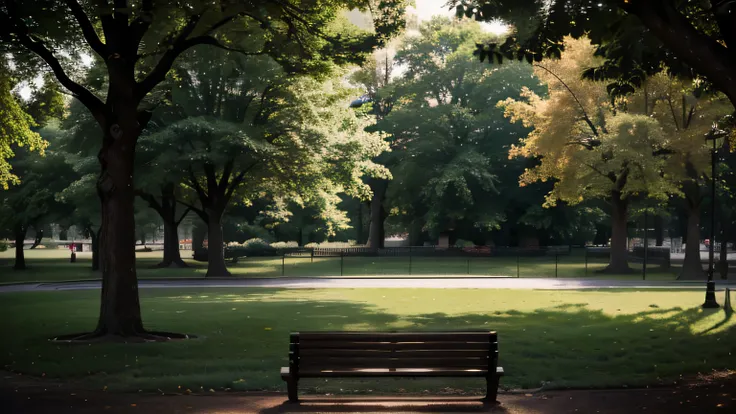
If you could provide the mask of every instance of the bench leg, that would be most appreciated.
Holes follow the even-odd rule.
[[[497,393],[499,385],[500,380],[500,376],[486,377],[487,383],[487,392],[483,402],[490,403],[495,403],[497,400]]]
[[[289,402],[298,402],[298,392],[297,394],[298,386],[298,382],[295,378],[291,378],[287,380],[287,386],[288,398]]]

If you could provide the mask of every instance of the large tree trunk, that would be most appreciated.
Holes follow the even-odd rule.
[[[215,277],[230,276],[231,274],[227,269],[224,257],[224,240],[222,228],[222,218],[223,212],[210,210],[208,213],[209,220],[208,225],[208,267],[206,277]]]
[[[609,265],[602,271],[606,273],[624,274],[634,272],[628,265],[628,260],[627,241],[628,233],[627,229],[628,225],[628,200],[622,198],[620,191],[613,191],[611,199],[612,211],[612,227]]]
[[[384,205],[385,197],[388,184],[387,180],[376,179],[371,182],[370,186],[373,192],[370,207],[370,216],[371,216],[369,232],[369,247],[376,249],[380,249],[384,248],[385,236],[385,232],[384,223],[387,215]]]
[[[24,254],[24,243],[26,235],[27,229],[24,225],[17,225],[14,230],[15,242],[15,257],[14,270],[22,270],[26,269],[25,259]]]
[[[707,276],[703,269],[700,254],[700,202],[699,197],[688,196],[686,191],[687,219],[687,227],[685,256],[682,269],[677,279],[703,279]]]
[[[102,230],[99,239],[102,264],[102,284],[100,313],[97,327],[95,331],[95,335],[138,336],[144,333],[139,302],[135,255],[135,233],[133,171],[135,144],[140,133],[135,106],[131,108],[120,107],[121,115],[128,122],[108,125],[99,157],[101,165],[101,173],[98,183],[98,192],[101,198],[102,222]],[[125,114],[125,109],[132,111]]]

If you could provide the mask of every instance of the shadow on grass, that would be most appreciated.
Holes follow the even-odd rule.
[[[494,298],[502,299],[507,291],[487,291],[487,311],[455,314],[453,302],[434,301],[436,311],[419,311],[390,303],[392,295],[406,295],[409,290],[375,290],[358,300],[340,300],[323,290],[260,289],[242,294],[223,289],[189,289],[183,290],[158,289],[141,291],[141,304],[147,329],[189,332],[201,338],[170,343],[132,344],[90,344],[86,346],[65,346],[46,342],[48,335],[78,332],[95,326],[99,303],[98,292],[28,292],[3,295],[0,312],[14,317],[0,319],[0,330],[14,333],[4,338],[0,354],[0,363],[5,369],[40,377],[79,381],[85,386],[130,391],[236,390],[286,390],[278,370],[287,364],[289,332],[324,330],[414,330],[418,331],[484,329],[499,331],[500,363],[508,373],[501,383],[503,388],[629,387],[670,383],[682,376],[735,366],[736,330],[729,319],[720,320],[721,310],[705,311],[698,308],[660,308],[634,313],[608,314],[577,302],[528,311],[494,307]],[[396,395],[423,393],[451,396],[482,395],[486,389],[483,379],[317,379],[300,382],[300,391],[310,394],[373,395],[381,392]],[[626,294],[618,294],[625,309]],[[411,295],[425,295],[412,289]],[[708,350],[707,357],[697,350]]]

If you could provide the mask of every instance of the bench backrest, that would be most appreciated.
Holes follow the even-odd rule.
[[[497,332],[481,331],[455,332],[314,332],[292,333],[290,337],[290,370],[296,373],[300,370],[326,370],[343,371],[359,369],[392,369],[413,368],[475,370],[486,372],[495,372],[498,360]]]

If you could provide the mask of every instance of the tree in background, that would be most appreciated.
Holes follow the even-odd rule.
[[[677,183],[679,187],[676,194],[684,198],[687,220],[685,260],[679,278],[684,279],[704,278],[700,255],[700,229],[701,207],[705,194],[702,189],[710,173],[710,156],[708,146],[704,139],[713,129],[715,123],[724,116],[732,112],[733,108],[724,95],[703,90],[701,84],[685,79],[678,79],[661,72],[646,79],[641,87],[625,99],[626,110],[636,111],[657,120],[666,137],[664,146],[667,150],[667,159],[662,173],[671,181]]]
[[[356,71],[350,77],[351,82],[364,89],[365,94],[351,103],[351,107],[360,107],[366,104],[372,109],[368,112],[378,120],[385,118],[391,111],[395,103],[394,88],[394,78],[396,74],[397,64],[395,57],[395,48],[399,46],[403,39],[398,39],[383,50],[377,51]],[[366,180],[371,190],[371,197],[368,207],[369,225],[367,243],[372,248],[383,248],[386,236],[384,223],[388,216],[386,201],[389,180],[375,177]],[[391,152],[385,152],[377,157],[374,161],[382,165],[390,165],[393,159]],[[362,204],[359,204],[358,216],[362,216]],[[362,225],[362,220],[358,221],[353,221]],[[398,149],[392,146],[392,150]]]
[[[389,185],[389,203],[395,214],[402,216],[414,242],[420,240],[416,234],[425,231],[434,239],[441,233],[449,233],[451,242],[461,233],[463,237],[487,233],[505,220],[506,202],[498,197],[499,175],[521,164],[507,159],[507,149],[525,128],[507,124],[502,111],[493,104],[506,97],[520,93],[522,87],[539,88],[539,82],[533,77],[531,69],[519,64],[494,69],[482,64],[471,56],[476,40],[489,37],[475,22],[454,22],[446,18],[436,18],[419,26],[419,36],[407,38],[397,53],[396,60],[405,70],[401,78],[390,87],[394,102],[392,111],[377,123],[376,128],[390,135],[393,150],[390,166],[395,179]]]
[[[202,45],[237,50],[239,39],[260,39],[258,48],[241,50],[245,55],[271,55],[290,72],[318,72],[332,61],[359,62],[367,51],[403,26],[403,3],[385,2],[375,18],[375,34],[363,33],[356,36],[343,36],[328,26],[344,7],[368,9],[370,3],[333,1],[328,3],[262,0],[254,4],[226,2],[195,2],[184,8],[175,2],[119,0],[112,5],[106,2],[48,0],[43,3],[7,0],[0,3],[0,52],[11,53],[27,68],[37,68],[39,59],[46,63],[60,83],[87,108],[99,125],[101,134],[99,192],[102,202],[102,223],[103,281],[100,317],[93,336],[111,335],[156,337],[145,332],[140,314],[134,252],[134,159],[136,143],[149,122],[156,88],[164,80],[178,57],[193,46]],[[96,94],[71,75],[72,71],[64,67],[80,52],[92,52],[104,63],[107,94]]]
[[[666,144],[663,132],[657,121],[645,115],[627,112],[619,105],[611,103],[604,83],[578,80],[583,68],[597,65],[597,59],[593,56],[594,48],[587,39],[574,40],[567,38],[564,51],[560,60],[547,60],[535,65],[535,74],[548,85],[549,96],[545,99],[527,89],[522,93],[523,101],[508,99],[499,103],[511,120],[536,129],[510,150],[510,156],[540,157],[540,164],[524,172],[520,178],[520,185],[539,181],[556,180],[553,190],[548,194],[546,204],[554,205],[558,199],[574,204],[589,198],[603,198],[611,205],[612,227],[610,262],[605,271],[615,273],[631,272],[627,262],[627,228],[630,197],[640,193],[666,200],[667,195],[676,191],[675,185],[660,174],[666,161],[659,152]]]
[[[55,152],[52,144],[46,150],[44,155],[30,152],[23,148],[13,150],[16,154],[13,160],[14,173],[23,178],[21,181],[0,193],[0,226],[12,231],[15,242],[15,259],[14,270],[21,270],[26,269],[24,253],[24,242],[29,228],[34,227],[38,233],[44,224],[48,223],[61,216],[66,215],[65,206],[56,200],[56,193],[61,191],[73,178],[73,171],[66,161],[63,155]]]
[[[315,207],[326,220],[326,232],[331,233],[335,228],[346,227],[347,218],[335,206],[340,200],[336,193],[344,192],[365,198],[367,190],[361,180],[363,176],[385,173],[383,169],[369,160],[386,148],[380,136],[362,131],[370,120],[348,108],[346,102],[352,90],[341,86],[341,71],[325,82],[306,77],[289,78],[276,63],[266,58],[249,58],[197,49],[190,58],[183,60],[178,83],[172,94],[174,104],[170,118],[180,118],[168,123],[144,139],[144,143],[166,148],[153,162],[162,166],[181,166],[184,185],[190,189],[196,201],[186,204],[208,224],[208,276],[228,276],[229,272],[224,262],[222,220],[231,203],[240,201],[249,204],[260,198],[267,197],[286,206],[286,201]],[[212,61],[225,62],[212,68]]]

